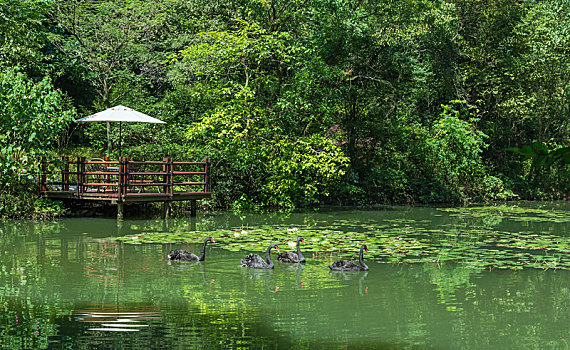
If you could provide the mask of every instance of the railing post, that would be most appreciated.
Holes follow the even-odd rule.
[[[168,163],[169,171],[169,194],[172,198],[173,194],[173,183],[174,173],[173,175],[174,169],[173,158],[169,158],[169,165]]]
[[[104,182],[109,183],[110,183],[110,176],[111,175],[107,174],[104,176],[105,180]],[[108,169],[109,165],[107,162],[105,165],[104,163],[105,171],[106,172],[110,171]],[[109,186],[105,186],[104,188],[104,192],[107,192],[108,189],[109,191],[111,187]],[[105,161],[109,161],[110,159],[110,157],[106,156],[107,157],[103,157],[104,162]]]
[[[60,167],[60,174],[61,190],[64,191],[65,189],[65,157],[62,156],[61,158],[63,166],[63,168]]]
[[[119,157],[119,165],[118,186],[118,194],[119,202],[123,200],[122,199],[124,192],[123,193],[125,186],[125,171],[126,173],[124,157]]]
[[[70,157],[67,156],[63,157],[64,166],[64,170],[62,173],[62,187],[63,191],[69,191],[69,158]]]
[[[86,159],[86,157],[80,157],[79,160],[79,167],[78,165],[79,172],[78,176],[79,174],[80,183],[78,187],[78,192],[81,194],[85,193],[85,189],[86,177],[85,173],[86,167],[85,163]]]
[[[124,157],[125,166],[124,187],[124,191],[123,196],[127,197],[129,192],[130,186],[130,184],[132,177],[130,174],[131,167],[129,163],[134,158],[128,157]]]
[[[211,182],[210,173],[210,158],[205,158],[204,161],[204,173],[205,171],[204,180],[205,183],[204,188],[204,192],[209,192],[211,191],[211,187],[210,180]]]
[[[80,170],[81,158],[79,157],[77,157],[76,162],[76,196],[79,196],[80,192],[80,183],[81,179],[80,175],[81,169]]]
[[[66,157],[62,156],[61,158],[63,166],[63,168],[61,170],[60,174],[61,190],[64,191],[65,191],[65,187],[66,181],[65,183],[66,167]]]
[[[61,185],[61,189],[64,191],[69,191],[69,157],[62,157],[61,159],[63,162],[63,170],[61,173],[61,180],[62,184]]]
[[[168,192],[168,164],[169,158],[163,158],[162,171],[165,174],[162,176],[162,180],[165,185],[163,186],[163,190],[164,194],[168,194],[169,190]]]

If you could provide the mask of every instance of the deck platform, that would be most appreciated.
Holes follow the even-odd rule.
[[[211,197],[211,189],[210,174],[211,166],[210,159],[206,159],[202,162],[188,162],[174,161],[170,158],[165,158],[161,161],[135,161],[130,158],[122,157],[117,161],[113,161],[106,158],[94,158],[87,160],[83,156],[71,161],[68,156],[55,160],[47,160],[43,158],[41,164],[41,171],[38,176],[39,192],[40,196],[53,199],[67,200],[103,201],[111,205],[117,205],[117,219],[122,220],[124,215],[124,204],[128,203],[149,202],[164,202],[165,219],[170,215],[169,203],[173,201],[192,201],[191,215],[196,216],[197,201]]]

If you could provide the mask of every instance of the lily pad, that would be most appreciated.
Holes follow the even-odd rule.
[[[293,241],[298,236],[303,236],[306,242],[302,249],[316,256],[327,252],[336,258],[353,258],[357,256],[359,246],[365,242],[370,250],[365,259],[397,264],[456,262],[479,268],[506,268],[515,270],[526,267],[548,269],[570,269],[570,238],[550,234],[516,233],[473,228],[467,229],[457,228],[427,229],[400,224],[388,225],[382,224],[374,225],[368,224],[366,230],[354,230],[352,226],[300,227],[293,228],[280,225],[266,225],[255,227],[215,230],[211,231],[165,232],[154,232],[118,238],[118,240],[131,244],[152,243],[179,243],[198,242],[207,235],[216,238],[216,247],[232,251],[264,251],[269,244],[274,243],[280,244],[282,250],[289,249],[288,242]]]

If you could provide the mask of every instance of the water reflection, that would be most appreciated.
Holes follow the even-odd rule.
[[[363,280],[368,276],[368,271],[360,272],[362,271],[336,271],[330,270],[330,275],[337,279],[345,281],[356,280],[358,281],[358,291],[359,295],[367,294],[368,290],[368,286],[363,286]]]
[[[296,273],[295,284],[297,288],[303,288],[304,286],[304,280],[301,280],[301,273],[303,270],[305,266],[305,264],[296,264]]]
[[[149,319],[157,323],[161,319],[161,315],[159,311],[145,311],[127,310],[119,305],[105,305],[104,309],[98,306],[88,307],[74,311],[73,315],[76,321],[87,324],[87,331],[112,332],[137,332],[150,326]],[[116,311],[122,309],[124,311]]]
[[[0,347],[14,349],[71,348],[282,348],[430,348],[445,349],[562,348],[569,343],[570,272],[529,269],[519,271],[487,271],[460,264],[434,264],[396,265],[371,262],[367,272],[331,272],[326,265],[332,260],[330,255],[307,253],[307,264],[286,264],[277,262],[274,270],[242,269],[238,263],[244,252],[224,251],[221,246],[208,247],[207,260],[203,262],[170,262],[165,258],[172,246],[151,244],[125,245],[104,238],[119,235],[115,221],[74,219],[51,223],[27,223],[0,224]],[[425,218],[437,212],[422,208],[418,213],[414,211],[359,214],[353,211],[307,215],[307,223],[342,223],[365,230],[367,221],[384,219],[416,219],[420,227],[429,228]],[[160,222],[125,221],[122,229],[128,234],[156,230]],[[302,223],[304,218],[291,214],[276,221]],[[437,217],[440,222],[453,222],[468,227],[468,223],[452,217]],[[181,245],[183,250],[198,251],[201,243]],[[197,227],[215,226],[216,221],[210,218],[206,223],[196,222]],[[183,223],[169,222],[170,229],[182,229]],[[249,216],[252,221],[269,222],[270,218]],[[225,225],[235,219],[223,218],[219,225]],[[523,225],[518,228],[525,231],[529,226]]]

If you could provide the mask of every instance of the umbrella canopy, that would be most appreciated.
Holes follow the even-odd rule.
[[[122,136],[122,122],[140,122],[144,123],[167,124],[165,122],[142,113],[130,108],[120,105],[112,107],[105,110],[80,119],[77,119],[76,122],[119,122],[119,157],[121,156]]]
[[[83,118],[76,120],[76,122],[140,122],[147,123],[166,124],[166,122],[160,120],[147,115],[130,108],[121,105],[117,105],[119,106],[112,107],[105,110]]]

